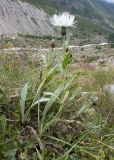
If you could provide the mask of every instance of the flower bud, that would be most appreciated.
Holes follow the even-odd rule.
[[[62,26],[61,29],[61,35],[64,36],[66,35],[66,27]]]
[[[69,48],[68,47],[66,48],[65,49],[66,54],[68,51],[69,53]]]
[[[55,40],[53,39],[50,44],[52,49],[55,48],[56,44],[55,45]]]

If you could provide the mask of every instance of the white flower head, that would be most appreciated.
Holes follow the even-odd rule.
[[[64,27],[74,27],[76,23],[74,20],[75,20],[75,16],[73,15],[71,15],[67,12],[63,12],[62,14],[56,15],[57,14],[53,15],[53,16],[50,20],[51,24],[55,26]]]

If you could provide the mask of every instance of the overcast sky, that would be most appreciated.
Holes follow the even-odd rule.
[[[114,3],[114,0],[103,0],[110,3]]]

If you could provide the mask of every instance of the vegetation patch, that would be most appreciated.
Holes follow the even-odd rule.
[[[114,158],[114,140],[113,115],[114,111],[113,106],[114,103],[112,98],[103,91],[103,85],[114,82],[113,69],[108,72],[98,71],[84,71],[84,69],[77,69],[72,72],[71,68],[73,61],[72,53],[68,46],[68,40],[64,38],[63,51],[59,55],[53,53],[53,48],[47,53],[39,54],[40,58],[38,59],[30,53],[20,56],[16,53],[0,55],[0,125],[1,129],[0,136],[0,158],[3,160],[15,159],[13,160],[34,160],[38,159],[43,160],[70,160],[75,159],[92,160],[105,160]],[[89,96],[83,97],[82,92],[89,92]],[[94,95],[93,92],[96,92],[97,100]]]

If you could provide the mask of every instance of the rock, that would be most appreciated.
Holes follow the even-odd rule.
[[[104,87],[104,91],[110,92],[109,93],[114,95],[114,84],[108,84],[110,85],[105,85]]]
[[[100,58],[99,60],[99,64],[102,65],[104,65],[106,63],[104,59]]]

